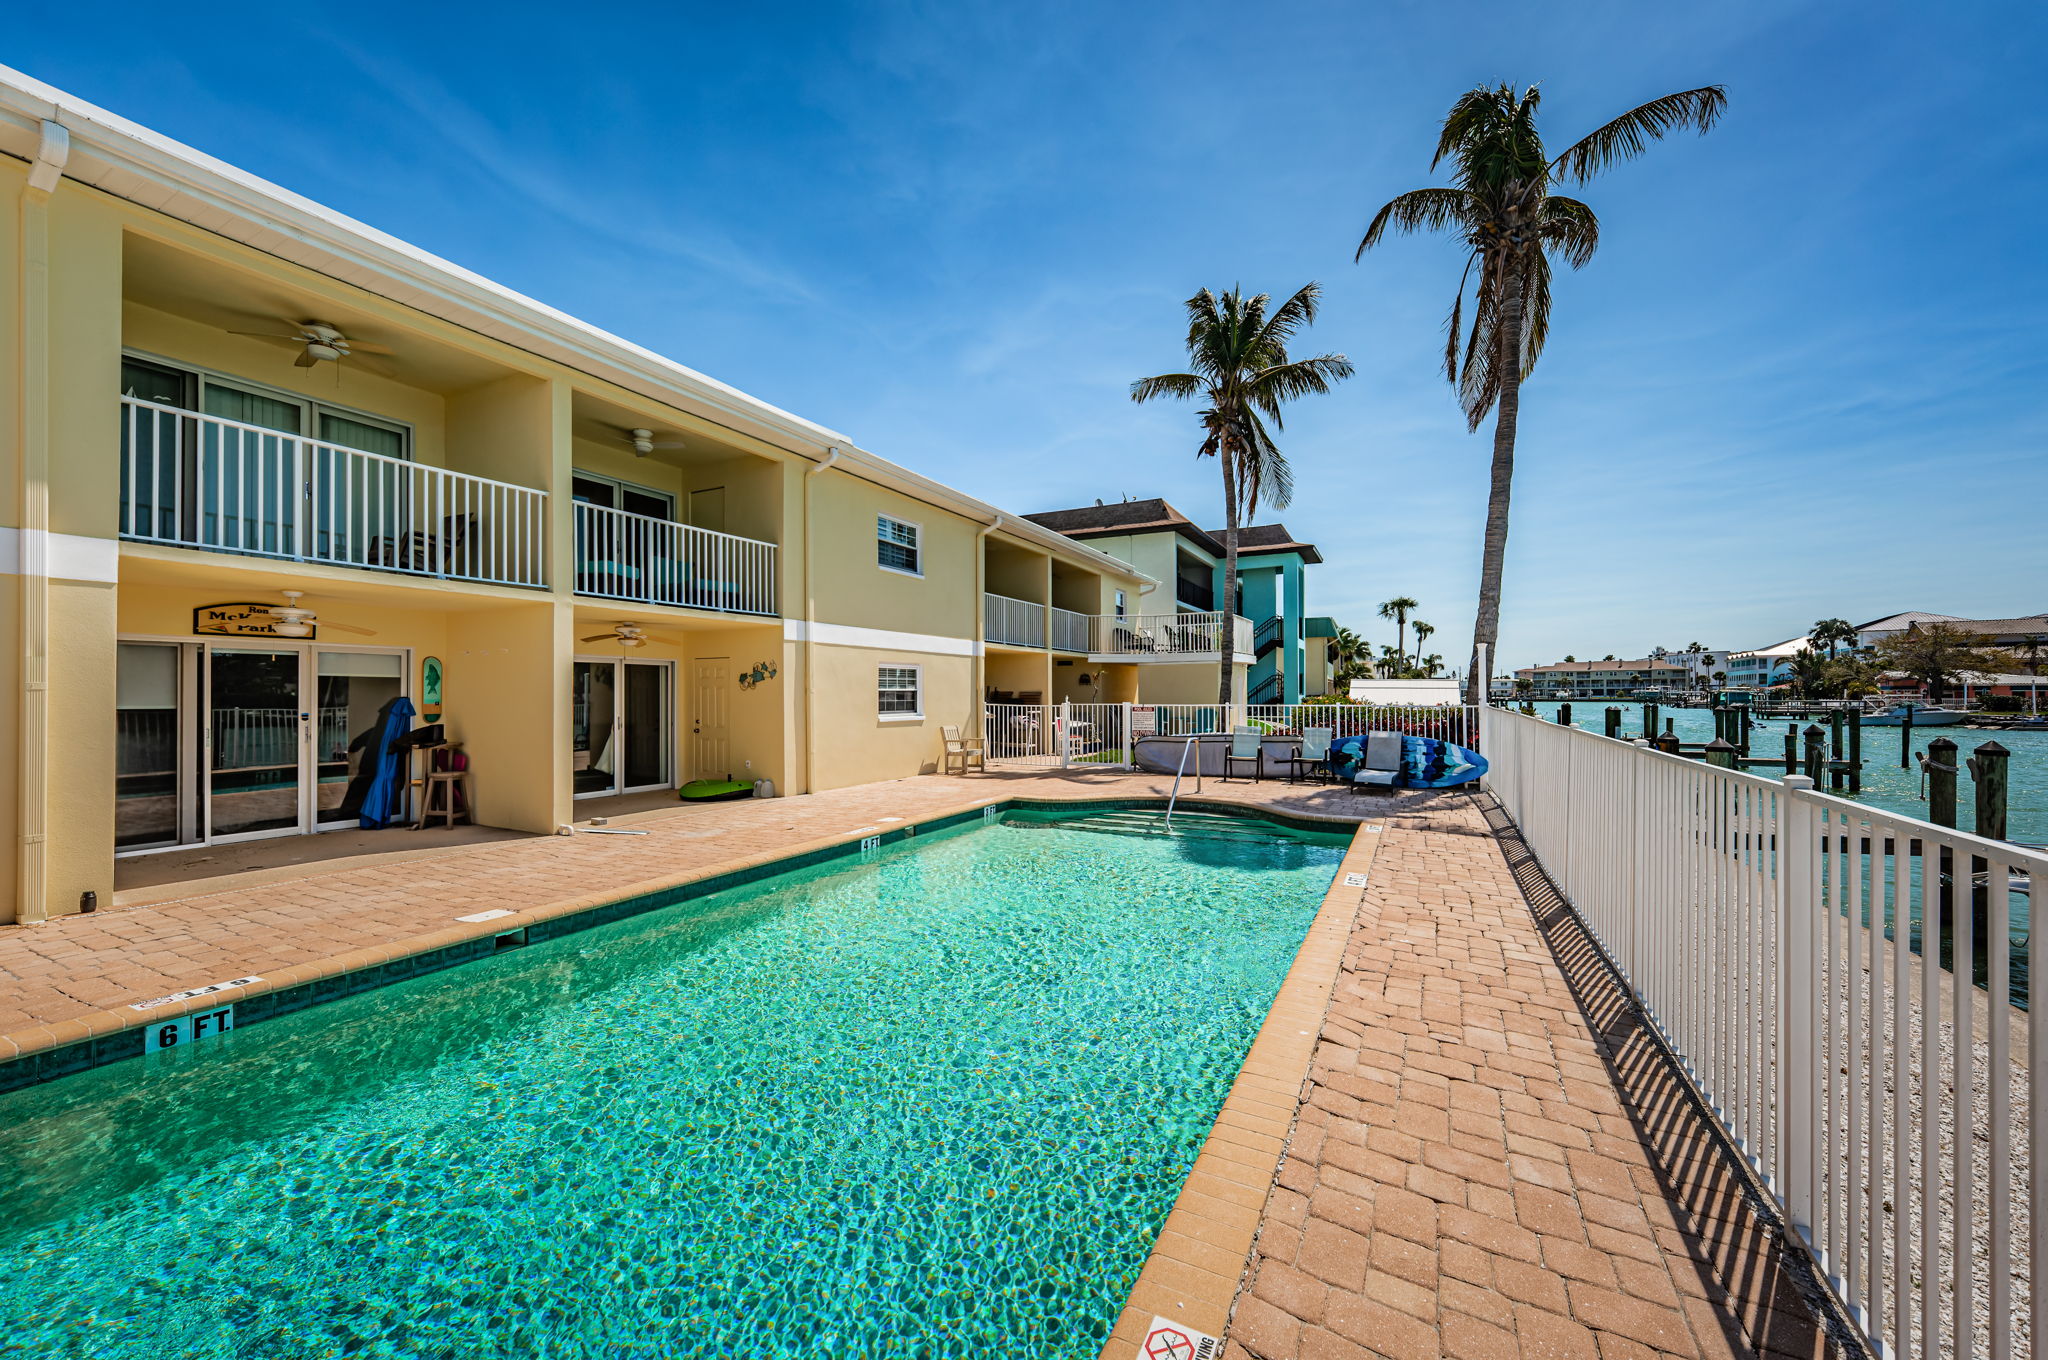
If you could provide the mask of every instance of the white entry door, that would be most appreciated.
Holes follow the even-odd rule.
[[[691,763],[693,778],[732,778],[728,717],[730,666],[727,658],[701,659],[694,663],[692,681]]]

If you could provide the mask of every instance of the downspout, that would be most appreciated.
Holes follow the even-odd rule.
[[[976,537],[974,614],[974,632],[970,640],[972,647],[973,704],[970,711],[974,715],[976,731],[986,736],[986,588],[986,538],[1006,524],[1006,516],[998,512],[994,521],[979,530]]]
[[[813,575],[814,542],[812,530],[812,479],[841,460],[842,452],[838,446],[828,448],[826,456],[805,471],[803,486],[803,554],[804,622],[803,640],[804,702],[803,760],[805,793],[815,792],[814,753],[816,744],[815,701],[814,633],[816,620]]]
[[[19,830],[15,921],[25,924],[43,923],[48,915],[47,816],[48,787],[49,549],[49,202],[70,154],[70,134],[61,124],[46,119],[21,203],[21,299],[18,505],[20,518],[17,571],[21,630],[21,687],[18,697],[17,817]]]

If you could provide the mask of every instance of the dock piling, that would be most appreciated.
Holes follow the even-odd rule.
[[[1570,702],[1564,702],[1559,704],[1556,717],[1556,724],[1570,726],[1572,722],[1572,710]]]
[[[1816,723],[1805,728],[1805,762],[1804,775],[1813,781],[1813,787],[1819,787],[1822,779],[1825,763],[1824,739],[1826,734]]]
[[[1718,736],[1704,746],[1704,761],[1709,765],[1732,770],[1737,768],[1738,748],[1730,742]]]
[[[1955,759],[1958,748],[1955,742],[1943,735],[1930,742],[1923,768],[1928,780],[1928,820],[1953,830],[1957,825],[1957,768]]]
[[[2008,770],[2010,751],[1993,739],[1978,746],[1966,765],[1973,778],[1975,805],[1975,832],[1981,837],[2002,841],[2007,838]]]
[[[1845,716],[1839,708],[1829,713],[1830,752],[1829,775],[1829,787],[1831,791],[1840,791],[1844,786],[1844,772],[1842,765],[1845,753],[1844,742]]]
[[[1849,754],[1848,789],[1853,794],[1861,791],[1862,745],[1862,711],[1860,707],[1849,710],[1848,745]]]
[[[1621,734],[1622,710],[1617,706],[1610,706],[1605,709],[1604,716],[1604,735],[1610,738],[1619,738]]]

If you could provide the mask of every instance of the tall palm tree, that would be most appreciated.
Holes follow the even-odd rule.
[[[1540,92],[1533,85],[1520,94],[1504,85],[1475,87],[1456,100],[1442,126],[1432,166],[1450,161],[1454,185],[1413,190],[1384,204],[1369,224],[1354,258],[1381,242],[1387,232],[1451,231],[1469,248],[1464,273],[1450,314],[1444,358],[1446,375],[1457,388],[1470,428],[1476,430],[1491,409],[1496,415],[1471,679],[1472,703],[1484,703],[1489,677],[1476,662],[1483,645],[1490,674],[1496,643],[1521,383],[1541,353],[1549,324],[1551,260],[1557,257],[1575,269],[1589,262],[1598,244],[1598,221],[1586,203],[1550,191],[1554,180],[1577,184],[1644,151],[1649,141],[1683,128],[1711,129],[1726,105],[1725,89],[1716,85],[1680,92],[1638,105],[1551,157],[1535,124]],[[1465,334],[1463,315],[1466,285],[1476,273],[1472,324]]]
[[[1814,649],[1825,648],[1829,660],[1835,659],[1838,646],[1853,643],[1858,637],[1857,629],[1845,619],[1829,618],[1817,621],[1808,635],[1809,646]]]
[[[1219,298],[1205,287],[1187,302],[1189,371],[1155,375],[1132,384],[1132,399],[1141,403],[1161,397],[1202,398],[1208,404],[1198,413],[1205,435],[1196,455],[1217,457],[1224,485],[1225,569],[1218,704],[1231,704],[1235,646],[1232,618],[1238,611],[1238,531],[1261,503],[1283,510],[1292,500],[1292,470],[1268,431],[1283,429],[1282,404],[1302,396],[1327,393],[1335,381],[1351,376],[1354,366],[1340,353],[1291,360],[1286,349],[1298,331],[1314,322],[1320,298],[1319,285],[1310,282],[1268,314],[1269,294],[1246,297],[1235,286]]]
[[[1330,659],[1335,669],[1335,677],[1340,681],[1348,680],[1359,669],[1370,662],[1370,645],[1353,631],[1347,628],[1339,627],[1329,646]]]
[[[1416,639],[1416,652],[1419,657],[1427,640],[1436,631],[1435,626],[1416,619],[1411,626]]]
[[[1397,596],[1379,605],[1377,614],[1381,619],[1397,621],[1397,654],[1405,660],[1406,655],[1405,642],[1408,613],[1419,607],[1418,601],[1411,597]]]

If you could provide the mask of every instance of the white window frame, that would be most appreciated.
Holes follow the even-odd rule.
[[[876,566],[881,570],[918,579],[924,578],[925,553],[923,545],[923,527],[921,523],[884,512],[877,512],[877,527],[876,531],[877,553]],[[880,560],[880,549],[885,544],[899,547],[910,547],[915,554],[917,568],[912,570],[891,566]],[[914,534],[915,544],[906,545],[884,536],[882,527],[885,522],[908,529]]]
[[[925,717],[925,699],[924,667],[920,663],[899,663],[879,664],[877,674],[877,715],[880,722],[922,722]],[[880,707],[880,696],[882,692],[881,675],[883,671],[905,671],[911,673],[914,683],[910,691],[914,695],[915,710],[911,712],[894,712],[882,711]],[[891,692],[903,692],[898,688]]]
[[[379,413],[338,404],[324,399],[194,363],[124,346],[121,355],[144,363],[183,372],[197,379],[192,416],[204,418],[204,385],[209,382],[242,388],[301,408],[303,429],[293,437],[329,447],[352,448],[320,437],[319,419],[322,412],[368,425],[384,427],[402,436],[404,445],[403,461],[417,462],[417,437],[413,424]]]
[[[1114,616],[1119,619],[1127,617],[1128,595],[1125,590],[1118,589],[1114,593]]]

